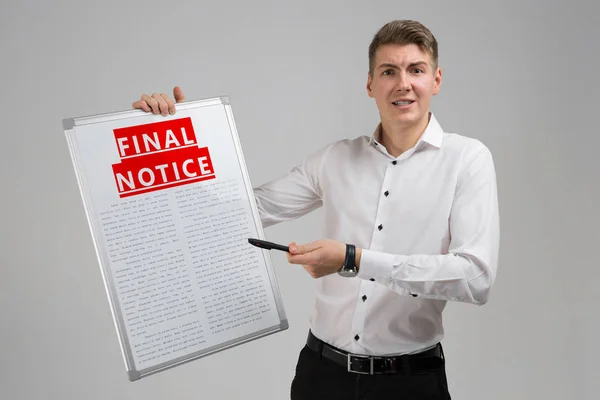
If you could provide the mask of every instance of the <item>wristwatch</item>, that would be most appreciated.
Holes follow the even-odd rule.
[[[356,253],[356,249],[355,245],[346,244],[346,252],[344,264],[340,270],[338,270],[338,274],[343,277],[355,277],[358,273],[358,269],[355,262]]]

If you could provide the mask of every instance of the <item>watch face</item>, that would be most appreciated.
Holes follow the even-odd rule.
[[[343,269],[339,271],[338,274],[343,277],[355,277],[357,274],[357,270],[355,269]]]

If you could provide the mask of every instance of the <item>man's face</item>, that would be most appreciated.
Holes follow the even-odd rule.
[[[368,76],[367,89],[369,96],[375,99],[383,124],[401,127],[409,127],[418,124],[428,117],[431,97],[439,92],[442,79],[440,68],[433,69],[431,56],[415,44],[402,45],[388,44],[379,47],[376,53],[373,74]]]

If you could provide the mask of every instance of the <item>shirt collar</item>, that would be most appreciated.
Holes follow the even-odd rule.
[[[420,146],[421,142],[425,142],[437,148],[441,148],[442,143],[443,139],[443,131],[440,125],[432,112],[430,112],[430,118],[427,126],[414,148]],[[382,126],[380,122],[369,140],[369,145],[377,144],[381,144],[381,134]]]

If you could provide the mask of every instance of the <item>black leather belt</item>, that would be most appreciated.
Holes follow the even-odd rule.
[[[420,353],[408,355],[394,356],[371,356],[352,354],[332,346],[317,338],[309,331],[307,342],[307,347],[316,353],[321,357],[334,362],[345,368],[350,372],[370,375],[392,373],[408,374],[434,369],[442,365],[444,359],[442,347],[439,343],[433,348]]]

